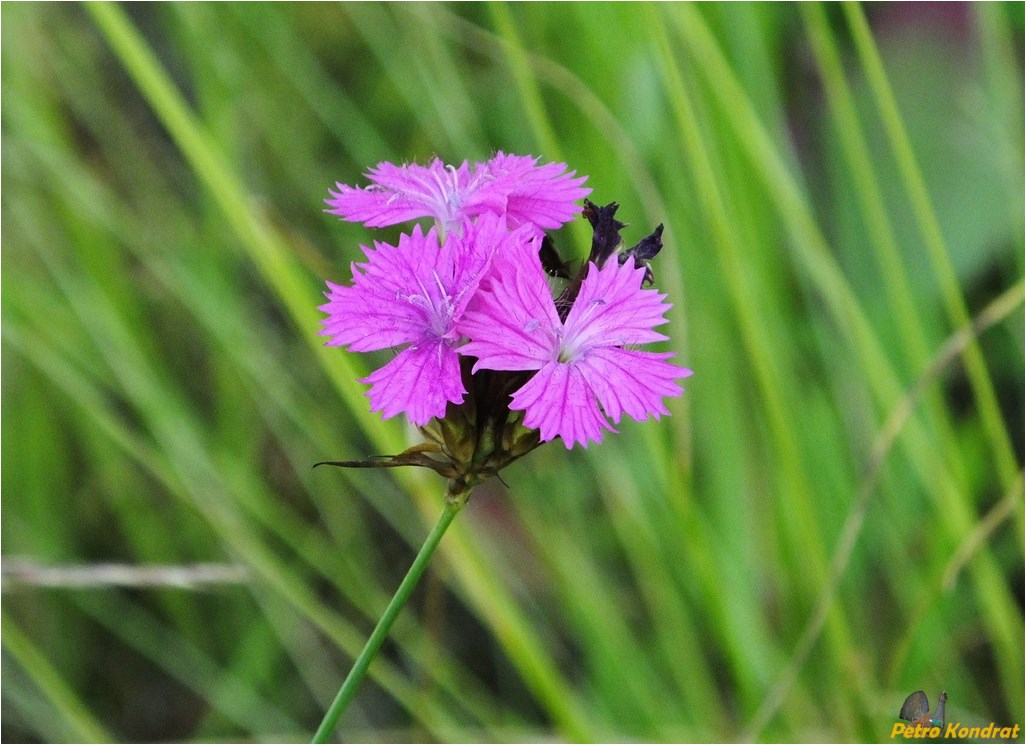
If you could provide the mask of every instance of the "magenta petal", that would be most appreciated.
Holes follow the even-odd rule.
[[[442,250],[433,228],[425,235],[417,225],[411,235],[402,235],[396,247],[376,242],[374,250],[363,248],[369,261],[361,264],[353,263],[353,286],[347,287],[329,284],[328,303],[318,308],[327,314],[321,334],[331,337],[330,345],[346,345],[353,351],[372,351],[420,341],[426,338],[443,336],[452,329],[442,328],[445,314],[449,308],[445,285],[440,285],[440,279],[452,281],[456,252]]]
[[[361,381],[372,385],[367,394],[371,401],[371,411],[380,411],[386,419],[405,412],[411,423],[420,427],[435,417],[444,417],[448,402],[461,403],[466,392],[461,379],[459,359],[455,351],[442,342],[421,347],[410,347],[402,351],[390,362]]]
[[[454,259],[458,270],[453,282],[454,287],[461,287],[469,294],[476,293],[479,285],[489,274],[495,256],[512,251],[521,244],[528,242],[531,232],[525,228],[512,232],[507,229],[505,222],[498,214],[486,213],[475,221],[466,221],[458,238],[450,237],[446,247],[452,246],[458,257]]]
[[[435,156],[426,166],[413,163],[399,166],[388,162],[382,162],[366,174],[376,187],[396,193],[405,193],[418,196],[429,202],[440,197],[455,186],[466,187],[470,179],[470,168],[466,161],[459,167],[448,166]]]
[[[505,212],[507,188],[495,188],[493,178],[481,163],[471,168],[466,161],[458,167],[448,166],[436,158],[426,166],[411,164],[399,166],[385,162],[368,172],[367,177],[372,182],[367,188],[356,188],[336,183],[337,191],[331,191],[326,203],[331,207],[328,211],[350,221],[363,223],[371,227],[382,227],[424,217],[433,217],[446,233],[459,227],[464,220],[489,212],[501,215]]]
[[[325,201],[330,207],[329,212],[351,222],[360,222],[370,227],[383,227],[431,215],[428,205],[407,195],[397,195],[373,186],[365,188],[356,188],[336,183],[337,191],[329,191],[330,197]]]
[[[538,256],[536,243],[530,242],[511,246],[506,250],[496,252],[491,269],[491,279],[486,290],[479,294],[473,307],[467,310],[458,328],[471,341],[460,348],[459,353],[479,358],[474,369],[513,370],[535,370],[557,357],[559,346],[558,330],[561,325]]]
[[[323,322],[322,335],[332,337],[326,344],[332,346],[347,345],[353,351],[369,351],[402,345],[420,337],[423,326],[423,312],[409,305],[393,302],[384,302],[381,293],[364,291],[359,288],[340,286],[328,282],[329,290],[326,294],[329,302],[317,308],[329,316]]]
[[[538,164],[538,158],[497,153],[489,162],[450,166],[435,158],[427,166],[381,163],[366,174],[371,184],[362,189],[338,184],[327,201],[332,213],[377,227],[431,216],[438,227],[424,234],[419,226],[393,246],[381,243],[364,250],[368,260],[353,264],[352,286],[329,285],[322,334],[356,352],[410,346],[365,379],[372,408],[387,418],[403,412],[417,426],[444,415],[449,403],[461,402],[465,395],[459,355],[476,357],[474,369],[537,371],[512,397],[511,408],[524,411],[524,425],[538,430],[543,441],[562,437],[567,448],[599,441],[625,413],[637,420],[668,413],[663,399],[681,394],[677,380],[692,373],[665,361],[673,355],[635,351],[629,347],[667,338],[656,331],[670,307],[662,294],[641,286],[646,271],[631,258],[622,266],[612,259],[602,269],[591,265],[564,321],[557,310],[537,252],[544,230],[557,229],[582,211],[576,202],[592,191],[563,163]]]
[[[382,227],[435,214],[440,208],[444,210],[446,185],[449,175],[441,162],[436,158],[430,165],[422,166],[415,164],[400,166],[385,162],[370,170],[366,175],[372,183],[366,188],[356,188],[336,183],[337,191],[330,192],[330,197],[326,202],[331,207],[330,212],[352,222],[361,222],[371,227]]]
[[[558,228],[581,212],[576,202],[592,191],[582,186],[586,177],[576,177],[562,162],[537,166],[537,158],[499,153],[487,162],[470,165],[465,161],[458,167],[449,166],[436,158],[426,166],[411,164],[399,166],[385,162],[366,173],[371,184],[365,188],[355,188],[340,183],[328,194],[328,211],[350,221],[362,222],[371,227],[380,227],[432,216],[444,232],[456,231],[466,219],[492,212],[502,217],[510,229],[529,224],[537,231]]]
[[[578,442],[585,446],[590,441],[601,442],[603,430],[616,431],[600,412],[595,397],[581,371],[574,365],[561,364],[553,362],[543,367],[523,386],[513,395],[510,409],[525,410],[524,426],[530,429],[538,429],[542,441],[549,441],[559,436],[569,450]]]
[[[550,163],[537,167],[537,157],[508,155],[500,151],[484,165],[497,182],[493,188],[505,190],[507,195],[505,210],[507,219],[511,228],[524,224],[532,224],[544,230],[558,229],[581,212],[581,207],[576,202],[591,193],[591,189],[582,186],[587,177],[576,177],[573,171],[568,172],[565,163]]]
[[[665,340],[665,336],[652,329],[667,322],[663,314],[673,306],[663,302],[666,296],[654,290],[641,289],[645,268],[635,268],[633,258],[629,258],[622,266],[612,259],[601,269],[592,263],[574,305],[566,319],[565,346],[573,358],[596,346],[619,346]]]
[[[592,350],[578,365],[606,414],[615,422],[619,422],[623,412],[635,419],[641,422],[651,416],[669,415],[662,398],[679,396],[683,389],[674,381],[691,375],[693,371],[665,362],[673,353],[655,353],[609,347]]]
[[[328,314],[322,333],[331,337],[330,345],[345,345],[357,352],[411,344],[393,360],[367,378],[373,411],[381,411],[386,418],[405,411],[413,424],[422,425],[435,416],[444,416],[447,402],[461,402],[465,393],[456,346],[461,339],[457,324],[489,267],[494,252],[511,236],[501,217],[486,214],[476,224],[466,224],[464,234],[451,234],[444,245],[439,247],[434,228],[425,235],[417,225],[410,235],[401,235],[397,246],[376,243],[375,249],[365,249],[368,261],[353,267],[353,286],[345,287],[329,283],[328,303],[320,307]]]

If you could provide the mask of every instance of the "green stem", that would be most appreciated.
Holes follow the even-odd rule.
[[[424,572],[430,559],[452,521],[465,504],[469,495],[469,490],[448,495],[445,507],[436,524],[426,539],[414,561],[342,685],[313,738],[312,743],[326,743],[341,716],[349,705],[373,660],[377,654],[395,621]]]

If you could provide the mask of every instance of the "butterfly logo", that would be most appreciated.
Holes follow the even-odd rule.
[[[909,695],[905,700],[900,711],[899,718],[910,722],[914,725],[919,725],[933,727],[943,727],[945,719],[945,705],[947,698],[947,692],[941,692],[934,714],[929,714],[929,703],[928,698],[924,691],[920,690]]]

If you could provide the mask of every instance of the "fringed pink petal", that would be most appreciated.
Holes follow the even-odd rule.
[[[626,413],[635,420],[643,421],[651,415],[658,419],[660,415],[669,415],[662,399],[681,395],[683,388],[674,381],[691,375],[693,371],[665,362],[673,353],[655,353],[609,347],[592,350],[578,365],[606,414],[615,422],[619,422],[622,414]]]
[[[549,441],[559,436],[569,450],[578,442],[584,446],[590,441],[601,442],[604,430],[615,431],[599,410],[595,397],[581,373],[574,365],[567,365],[552,362],[544,367],[513,395],[510,409],[525,410],[524,426],[533,429],[538,429],[542,441]]]
[[[412,234],[401,236],[398,247],[376,242],[374,249],[363,248],[369,261],[353,265],[353,286],[346,287],[329,283],[328,302],[318,308],[327,314],[321,334],[331,337],[329,345],[346,345],[353,351],[372,351],[430,339],[436,308],[444,301],[437,277],[452,279],[454,254],[442,251],[433,228],[425,235],[417,225]]]
[[[317,308],[329,316],[322,321],[321,335],[331,337],[326,344],[330,346],[348,346],[351,351],[370,351],[403,345],[421,337],[423,328],[423,313],[405,303],[383,302],[377,294],[364,292],[357,288],[340,286],[329,283],[328,302]]]
[[[494,180],[481,163],[471,167],[466,161],[458,167],[448,166],[436,157],[428,166],[410,164],[399,166],[385,162],[370,170],[366,175],[372,183],[363,189],[336,183],[336,191],[329,191],[329,212],[349,221],[361,222],[370,227],[382,227],[430,216],[447,232],[459,228],[465,219],[491,212],[501,215],[505,210],[507,190],[491,188]]]
[[[575,203],[591,193],[591,189],[582,186],[588,177],[575,177],[575,171],[568,172],[565,163],[553,163],[537,166],[537,157],[508,155],[500,151],[485,165],[498,184],[506,190],[506,217],[511,228],[526,224],[532,224],[544,230],[557,229],[581,213],[581,207]]]
[[[444,417],[448,402],[461,403],[466,392],[462,382],[458,354],[446,344],[440,343],[419,347],[410,347],[402,351],[390,362],[361,381],[372,385],[367,394],[371,402],[371,411],[380,411],[385,419],[404,412],[415,426],[422,426],[435,417]]]
[[[565,347],[575,356],[585,353],[588,349],[601,346],[618,346],[647,343],[667,339],[664,335],[654,331],[653,327],[667,323],[664,314],[673,306],[663,302],[665,295],[653,290],[643,289],[641,285],[645,272],[644,268],[635,268],[633,258],[629,258],[622,266],[612,259],[601,269],[591,263],[574,305],[566,319]]]
[[[459,330],[471,340],[459,349],[460,353],[479,358],[474,369],[513,370],[535,370],[556,358],[559,346],[558,331],[560,324],[537,253],[537,246],[531,242],[514,244],[501,251],[497,251],[493,260],[488,288],[480,292],[473,307],[467,311],[459,325]]]

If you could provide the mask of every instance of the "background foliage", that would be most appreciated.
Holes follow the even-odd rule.
[[[662,423],[626,424],[598,448],[543,447],[474,494],[337,734],[345,740],[884,740],[910,691],[947,692],[949,721],[1023,723],[1023,24],[1021,4],[855,6],[633,3],[425,4],[4,4],[2,9],[3,239],[3,740],[307,740],[438,511],[444,486],[434,474],[311,471],[313,461],[401,451],[417,435],[369,413],[358,378],[382,360],[323,348],[317,334],[323,280],[345,281],[369,232],[321,213],[332,182],[361,183],[363,170],[379,161],[484,160],[497,149],[563,161],[589,177],[595,202],[618,201],[632,241],[664,221],[668,245],[656,264],[657,285],[675,302],[668,328],[680,361],[697,371]],[[17,579],[15,559],[43,564],[227,565],[235,574],[203,587],[40,587]],[[589,236],[582,221],[558,236],[564,253],[583,257]]]

